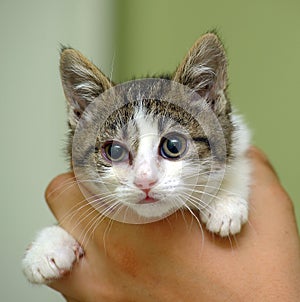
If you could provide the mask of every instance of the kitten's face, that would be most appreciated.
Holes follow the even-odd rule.
[[[226,63],[221,45],[215,35],[208,35],[197,42],[175,74],[172,80],[187,85],[195,92],[213,115],[218,117],[217,123],[221,123],[221,127],[225,134],[225,139],[222,143],[217,134],[209,130],[214,127],[203,106],[193,103],[181,105],[171,104],[166,100],[147,99],[131,100],[120,107],[116,99],[102,102],[95,118],[91,118],[84,111],[93,101],[97,102],[101,93],[112,87],[110,81],[78,52],[67,49],[62,52],[61,70],[65,93],[69,101],[71,131],[74,135],[72,150],[74,170],[78,178],[88,190],[90,203],[102,213],[114,219],[136,223],[148,222],[163,218],[180,208],[202,208],[207,206],[206,198],[211,196],[211,188],[215,189],[215,182],[205,188],[209,177],[217,178],[218,173],[225,162],[220,153],[229,155],[232,125],[229,116],[230,107],[225,96],[226,80]],[[76,128],[80,123],[83,130],[76,133]],[[123,98],[131,98],[126,93]],[[185,111],[188,106],[193,109]],[[134,85],[127,90],[128,94]],[[191,102],[184,99],[180,102]]]
[[[189,114],[185,117],[191,119],[184,121],[180,124],[175,120],[177,113],[168,108],[168,115],[162,101],[145,101],[133,103],[122,110],[121,115],[124,119],[115,118],[120,112],[115,113],[104,126],[105,130],[100,130],[97,139],[97,148],[93,153],[89,153],[90,158],[95,164],[86,166],[81,172],[86,178],[99,180],[91,186],[91,191],[99,191],[102,197],[107,194],[109,200],[107,207],[110,215],[116,219],[124,214],[115,212],[132,210],[140,217],[145,218],[138,221],[145,221],[161,218],[188,204],[187,200],[192,201],[192,189],[196,190],[195,185],[207,178],[207,174],[210,170],[210,147],[207,141],[199,139],[206,137],[200,126],[194,128],[192,134],[183,124],[198,124]],[[194,200],[195,204],[201,208],[201,203]],[[92,167],[97,167],[97,175],[95,171]]]
[[[195,170],[200,167],[197,164],[197,151],[194,143],[186,130],[178,125],[174,125],[174,121],[168,119],[163,120],[158,116],[149,115],[146,108],[141,107],[137,107],[128,124],[122,129],[118,129],[116,135],[103,142],[95,160],[100,163],[99,170],[105,185],[111,193],[115,200],[132,209],[141,217],[150,218],[159,218],[179,208],[184,204],[183,200],[186,199],[187,189],[191,185],[196,182],[193,179],[199,177]]]

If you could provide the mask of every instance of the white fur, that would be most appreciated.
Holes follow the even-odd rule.
[[[23,271],[28,280],[33,283],[40,284],[44,284],[61,277],[66,273],[71,270],[74,262],[82,255],[83,251],[75,239],[59,226],[52,226],[46,228],[41,231],[26,252],[23,259],[22,264]]]
[[[248,201],[251,178],[251,167],[246,154],[250,144],[250,132],[246,125],[241,117],[235,114],[232,114],[231,118],[236,130],[233,133],[233,153],[235,157],[231,164],[226,167],[224,178],[218,194],[206,208],[200,211],[201,220],[206,224],[207,229],[222,236],[233,235],[241,231],[241,227],[248,219]]]
[[[158,178],[158,169],[157,165],[153,163],[156,159],[154,158],[157,150],[158,142],[159,138],[157,132],[157,121],[150,121],[146,118],[145,114],[141,108],[135,113],[135,119],[137,123],[139,131],[140,143],[139,150],[137,155],[135,159],[134,170],[134,184],[144,188],[148,188],[150,184],[157,182]]]

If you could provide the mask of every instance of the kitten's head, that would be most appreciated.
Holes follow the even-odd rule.
[[[216,35],[208,34],[200,38],[190,50],[169,81],[165,79],[146,79],[115,85],[95,66],[76,50],[68,48],[62,49],[60,67],[63,86],[68,103],[70,134],[70,151],[76,176],[86,192],[90,194],[88,198],[95,208],[109,217],[126,222],[137,223],[148,222],[163,218],[180,208],[202,208],[206,206],[208,197],[212,196],[222,175],[224,167],[231,155],[232,124],[230,118],[230,104],[226,96],[227,78],[227,63],[223,47]]]

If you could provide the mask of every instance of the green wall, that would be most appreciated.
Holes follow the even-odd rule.
[[[298,94],[300,76],[299,72],[300,68],[300,2],[291,0],[283,1],[270,0],[238,1],[190,1],[153,0],[149,1],[133,0],[123,1],[119,0],[118,5],[118,28],[115,76],[116,80],[128,80],[133,75],[137,77],[157,73],[173,71],[193,43],[201,34],[216,28],[222,38],[227,50],[229,59],[229,72],[230,82],[229,93],[233,104],[245,117],[253,132],[253,143],[263,149],[268,155],[276,169],[285,187],[293,199],[296,209],[299,223],[300,219],[299,162],[300,148],[299,132],[300,128],[300,98]]]

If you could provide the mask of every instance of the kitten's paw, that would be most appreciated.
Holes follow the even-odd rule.
[[[53,226],[44,229],[39,233],[35,241],[31,244],[26,252],[22,262],[23,271],[28,280],[33,283],[40,284],[50,283],[50,281],[61,277],[70,271],[75,261],[79,259],[83,254],[83,250],[77,241],[69,234],[65,230],[58,226]]]
[[[213,201],[207,208],[203,209],[200,213],[201,220],[206,224],[206,228],[210,231],[218,234],[223,237],[236,234],[240,232],[242,225],[247,221],[248,217],[248,205],[247,201],[237,196],[230,195],[221,198],[223,199]]]

